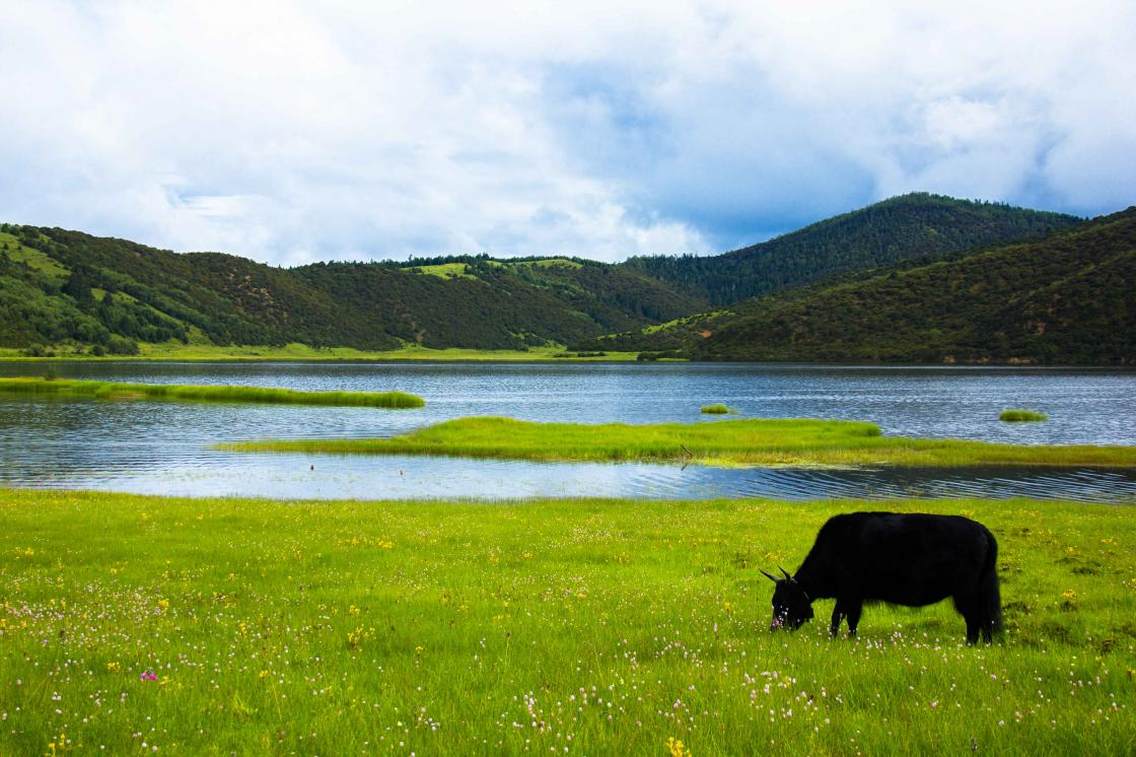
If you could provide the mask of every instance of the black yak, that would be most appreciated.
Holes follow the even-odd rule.
[[[996,569],[997,542],[987,527],[961,516],[860,512],[834,516],[822,526],[807,557],[793,576],[782,568],[783,579],[761,571],[777,585],[772,598],[773,614],[771,629],[788,628],[794,630],[813,617],[812,602],[820,598],[836,598],[829,631],[835,637],[843,619],[847,620],[850,635],[855,635],[864,601],[878,601],[907,606],[926,606],[950,597],[965,620],[967,643],[976,643],[980,634],[988,644],[1001,622],[999,587]]]

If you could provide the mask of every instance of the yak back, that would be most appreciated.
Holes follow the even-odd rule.
[[[994,567],[997,547],[994,537],[983,525],[961,516],[875,512],[859,512],[834,516],[823,525],[810,552],[795,577],[812,597],[843,597],[883,601],[901,605],[920,606],[937,602],[949,596],[969,596],[978,592],[983,576]]]

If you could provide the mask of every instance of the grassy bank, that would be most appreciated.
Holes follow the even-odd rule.
[[[95,357],[89,354],[75,354],[73,348],[63,347],[51,348],[56,360],[103,361],[144,360],[204,362],[287,361],[320,362],[352,361],[363,362],[411,361],[465,362],[626,362],[635,360],[638,352],[606,352],[601,356],[565,356],[564,347],[545,347],[526,350],[484,350],[459,348],[437,349],[413,346],[387,351],[366,351],[343,347],[317,348],[297,343],[280,347],[264,346],[221,346],[173,342],[157,344],[139,344],[139,355]],[[0,348],[0,360],[43,360],[24,356],[22,349]]]
[[[817,602],[818,619],[794,635],[768,633],[770,585],[757,570],[797,566],[827,516],[879,503],[545,501],[513,504],[276,502],[241,500],[174,500],[117,495],[5,491],[0,503],[0,754],[43,754],[62,738],[78,752],[241,753],[550,753],[665,754],[668,739],[680,739],[696,755],[766,751],[791,754],[930,753],[1124,754],[1136,745],[1133,671],[1136,667],[1136,526],[1130,508],[1019,501],[890,502],[888,508],[969,514],[998,535],[1007,631],[1003,645],[964,648],[962,623],[947,603],[917,611],[868,606],[856,641],[827,639],[824,626],[832,602]]]
[[[943,466],[977,465],[1136,466],[1136,446],[1122,447],[1012,445],[945,439],[918,439],[882,436],[874,423],[796,419],[747,419],[688,424],[676,423],[636,425],[614,424],[597,425],[531,422],[489,417],[452,420],[392,438],[372,439],[265,440],[222,445],[224,449],[243,452],[297,452],[351,454],[417,454],[548,461],[623,461],[690,462],[721,466],[770,465],[876,465]]]
[[[369,392],[321,391],[315,392],[248,386],[145,384],[83,380],[28,378],[0,378],[0,393],[47,395],[71,397],[91,397],[101,399],[151,399],[160,400],[296,404],[330,406],[358,406],[399,409],[423,407],[425,403],[419,396],[401,392]]]

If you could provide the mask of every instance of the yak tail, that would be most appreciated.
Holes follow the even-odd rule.
[[[995,537],[988,530],[988,548],[980,581],[980,594],[983,614],[988,621],[992,632],[999,632],[1002,628],[1002,614],[997,566],[998,545]]]

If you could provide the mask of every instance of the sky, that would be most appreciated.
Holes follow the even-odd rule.
[[[0,0],[0,220],[83,230],[176,250],[222,250],[276,265],[485,252],[499,256],[564,254],[613,261],[637,254],[708,253],[734,249],[906,191],[927,191],[1092,216],[1136,205],[1136,3],[1131,0],[932,2],[714,2],[330,2],[73,2]]]

